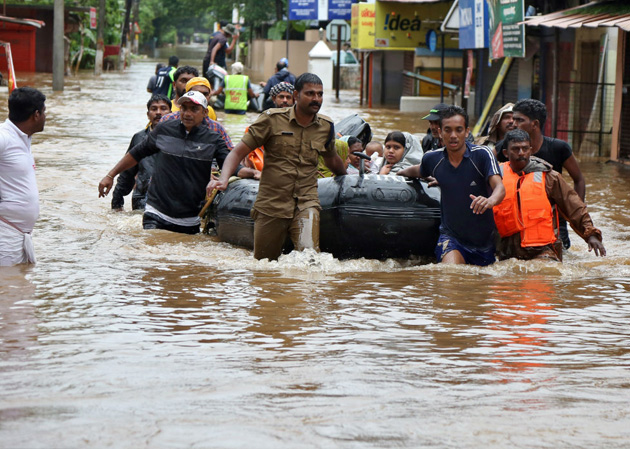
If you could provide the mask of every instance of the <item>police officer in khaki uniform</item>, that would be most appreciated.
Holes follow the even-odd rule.
[[[297,250],[312,248],[319,250],[319,215],[320,207],[317,189],[317,172],[318,156],[322,155],[326,164],[336,176],[346,174],[343,162],[335,150],[334,125],[330,118],[317,114],[321,107],[323,96],[323,83],[316,74],[305,73],[296,79],[294,95],[294,106],[265,111],[250,127],[248,132],[226,159],[219,179],[211,181],[207,187],[208,195],[213,189],[226,190],[230,176],[243,158],[256,148],[265,145],[265,165],[261,177],[258,195],[252,213],[255,222],[254,233],[254,258],[276,260],[280,256],[288,233]]]

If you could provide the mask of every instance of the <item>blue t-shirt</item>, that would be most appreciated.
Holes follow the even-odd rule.
[[[489,176],[500,175],[498,163],[491,150],[484,146],[474,146],[466,141],[466,149],[463,159],[457,168],[453,167],[448,158],[447,149],[441,149],[428,152],[424,154],[420,167],[421,177],[432,176],[439,182],[441,190],[441,221],[440,232],[455,238],[462,244],[473,249],[487,250],[494,247],[493,234],[495,227],[492,209],[480,215],[474,214],[470,208],[472,200],[469,195],[489,197],[492,192],[488,182]]]

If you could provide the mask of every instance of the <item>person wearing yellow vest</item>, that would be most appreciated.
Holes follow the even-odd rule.
[[[185,93],[191,91],[197,91],[203,94],[206,98],[208,102],[208,106],[207,109],[208,113],[208,117],[212,120],[216,121],[217,119],[216,113],[213,108],[209,105],[212,90],[208,81],[205,77],[196,76],[191,78],[186,82],[185,87]],[[173,102],[172,112],[176,112],[180,110],[180,106]]]
[[[551,166],[548,162],[531,155],[532,150],[529,136],[524,130],[516,129],[506,134],[502,151],[509,161],[501,164],[506,195],[502,202],[493,208],[495,223],[501,238],[496,250],[500,260],[515,258],[526,260],[541,258],[562,261],[562,244],[558,232],[558,212],[564,216],[576,233],[586,241],[589,251],[593,250],[596,256],[606,256],[606,251],[603,245],[601,231],[594,227],[585,205],[578,195]]]
[[[225,90],[225,104],[224,108],[226,113],[237,114],[245,114],[247,110],[247,104],[249,97],[258,98],[259,94],[253,92],[250,81],[248,76],[242,74],[244,68],[243,64],[239,62],[235,62],[231,67],[232,74],[225,77],[220,86],[213,94],[218,96]]]

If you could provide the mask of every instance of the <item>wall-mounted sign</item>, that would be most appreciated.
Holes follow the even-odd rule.
[[[409,48],[425,47],[427,32],[445,19],[451,6],[449,2],[431,3],[380,2],[375,3],[375,41],[377,47],[381,43],[387,42],[387,46],[391,49],[399,50]],[[445,38],[445,48],[458,48],[457,40],[451,39],[450,35]]]
[[[431,52],[435,52],[437,47],[437,33],[432,29],[427,32],[426,37],[426,42],[427,46]]]

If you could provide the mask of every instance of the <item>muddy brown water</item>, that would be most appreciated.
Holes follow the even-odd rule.
[[[111,213],[110,198],[98,200],[97,183],[124,153],[132,135],[145,125],[146,83],[156,62],[140,61],[121,74],[108,73],[97,79],[90,74],[68,79],[64,93],[52,93],[50,76],[40,75],[22,82],[40,87],[48,97],[47,129],[33,139],[42,212],[34,234],[38,265],[0,269],[0,448],[317,448],[464,447],[625,448],[630,444],[630,273],[629,234],[630,170],[598,160],[580,161],[587,180],[587,198],[594,221],[603,231],[609,256],[598,260],[575,234],[564,263],[505,261],[486,268],[448,267],[414,261],[335,260],[330,254],[292,253],[275,262],[255,261],[250,252],[206,237],[141,230],[141,215],[135,212]],[[372,124],[378,138],[395,129],[424,133],[427,125],[415,115],[380,109],[361,109],[355,92],[343,92],[339,103],[327,92],[322,112],[338,119],[358,111]],[[256,115],[226,117],[221,111],[219,117],[236,141]]]

